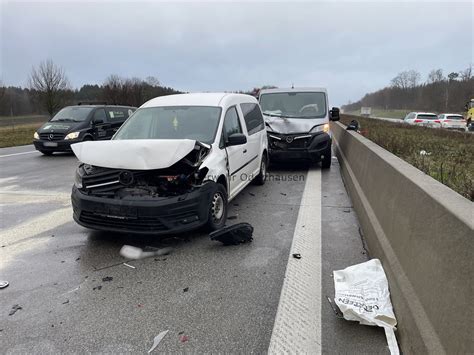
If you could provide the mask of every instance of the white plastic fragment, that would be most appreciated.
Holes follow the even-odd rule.
[[[398,346],[395,337],[394,330],[397,324],[390,299],[388,283],[383,267],[378,259],[373,259],[366,262],[348,267],[342,270],[334,271],[335,297],[335,303],[337,304],[346,320],[357,321],[361,324],[375,326],[384,327],[391,354],[399,354]]]
[[[136,267],[132,265],[125,263],[123,263],[123,265],[133,269],[136,269]]]
[[[124,245],[121,249],[119,254],[128,259],[132,259],[134,260],[141,259],[154,256],[166,255],[170,253],[171,253],[172,249],[173,248],[167,247],[159,249],[157,247],[155,250],[151,251],[145,251],[140,248],[131,246],[129,245]]]
[[[152,346],[148,352],[149,353],[151,353],[159,344],[164,337],[165,337],[169,330],[167,330],[158,334],[154,339],[153,345]]]

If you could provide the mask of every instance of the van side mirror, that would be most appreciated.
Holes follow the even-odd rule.
[[[330,111],[330,120],[333,121],[339,121],[340,119],[340,112],[339,108],[335,107],[333,107]]]
[[[104,120],[100,118],[94,118],[92,122],[94,125],[100,124],[105,122],[104,121]]]
[[[245,135],[241,133],[234,133],[229,136],[226,143],[226,146],[230,146],[241,145],[247,143],[247,139]]]

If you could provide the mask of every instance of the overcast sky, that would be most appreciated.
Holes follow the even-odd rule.
[[[26,85],[30,68],[48,57],[64,68],[73,86],[78,87],[85,83],[102,83],[109,74],[116,74],[127,77],[156,76],[163,85],[186,91],[230,91],[271,84],[281,87],[296,86],[323,86],[328,88],[331,105],[338,105],[357,100],[364,94],[386,86],[397,73],[403,70],[414,69],[420,71],[423,77],[433,68],[442,68],[446,73],[463,69],[473,62],[473,2],[454,3],[450,2],[324,2],[234,3],[90,2],[22,2],[1,0],[1,80],[7,85]]]

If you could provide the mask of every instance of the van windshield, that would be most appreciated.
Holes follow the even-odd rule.
[[[262,110],[265,115],[271,116],[293,118],[322,118],[326,116],[326,95],[322,92],[284,92],[282,93],[274,93],[262,94],[260,97],[260,103]]]
[[[78,122],[85,121],[89,115],[89,113],[94,109],[90,107],[82,107],[72,106],[70,107],[66,107],[60,110],[51,120],[52,121],[69,121]]]
[[[155,107],[138,109],[122,126],[113,138],[114,140],[135,139],[192,139],[209,144],[213,143],[216,134],[221,112],[221,108],[217,107],[197,106],[168,106],[166,107]]]

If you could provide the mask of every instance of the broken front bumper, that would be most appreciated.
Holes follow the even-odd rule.
[[[331,146],[332,142],[331,136],[327,133],[311,134],[277,134],[268,132],[269,146],[270,155],[272,160],[309,160],[317,162],[321,160],[322,155],[324,155]]]
[[[208,221],[209,208],[211,199],[217,188],[216,182],[208,182],[190,192],[179,196],[163,197],[148,200],[136,198],[120,199],[90,196],[82,192],[74,186],[72,192],[73,219],[79,224],[85,227],[93,229],[120,232],[126,232],[158,235],[180,233],[200,227]]]

